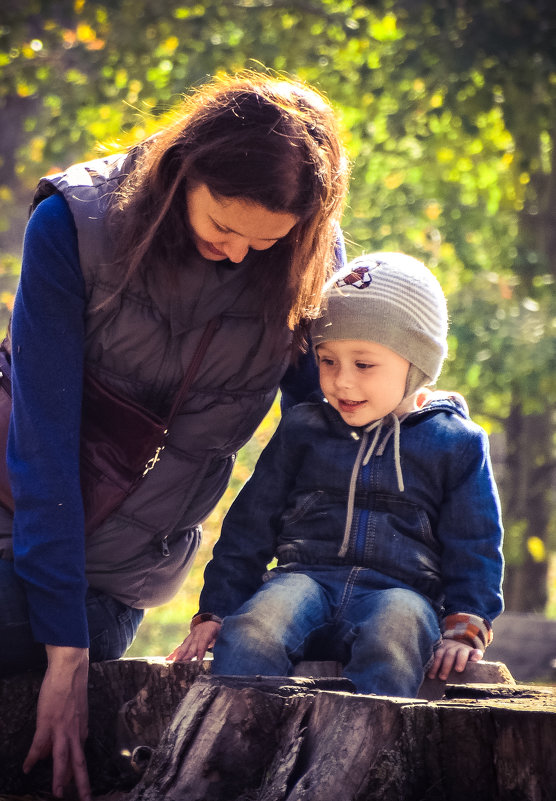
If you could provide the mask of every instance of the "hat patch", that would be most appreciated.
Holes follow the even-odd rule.
[[[356,267],[348,274],[337,281],[337,287],[351,286],[358,289],[362,289],[368,286],[372,283],[372,276],[368,265],[363,265]]]

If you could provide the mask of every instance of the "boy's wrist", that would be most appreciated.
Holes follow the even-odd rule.
[[[492,629],[488,621],[481,617],[470,613],[454,613],[446,616],[442,622],[442,634],[444,639],[449,639],[458,641],[484,651],[491,642],[493,637]]]
[[[201,612],[203,613],[198,613],[192,618],[190,626],[190,630],[193,630],[194,627],[202,623],[209,622],[214,622],[222,625],[222,618],[216,615],[209,612]]]

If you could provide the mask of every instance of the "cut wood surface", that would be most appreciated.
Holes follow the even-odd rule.
[[[556,797],[556,702],[554,689],[516,685],[504,666],[474,665],[475,679],[497,676],[506,684],[481,683],[456,685],[449,680],[443,700],[436,702],[357,695],[349,692],[351,685],[344,679],[227,679],[209,676],[210,662],[174,664],[161,659],[124,659],[90,666],[90,733],[86,753],[95,796],[134,801],[164,799],[186,801],[298,801],[305,800],[372,801],[455,801],[472,796],[474,801],[554,801]],[[0,794],[24,795],[50,790],[50,767],[45,762],[25,777],[20,768],[32,738],[40,675],[27,674],[0,681]],[[141,758],[151,757],[142,779],[134,770],[129,756],[138,746]],[[309,663],[307,670],[316,673],[320,668]],[[472,681],[471,671],[463,676]]]
[[[483,661],[477,662],[468,662],[465,669],[461,674],[453,670],[446,681],[437,678],[433,680],[426,678],[421,686],[418,697],[425,700],[439,700],[444,696],[446,684],[506,684],[515,685],[515,680],[505,664],[498,662]],[[326,662],[300,662],[295,666],[293,675],[299,677],[304,676],[313,677],[342,676],[342,667],[340,662]]]

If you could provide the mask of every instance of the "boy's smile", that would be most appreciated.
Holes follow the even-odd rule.
[[[329,403],[337,410],[348,425],[357,427],[366,425],[385,416],[399,407],[404,397],[409,364],[407,360],[385,346],[367,340],[330,340],[317,347],[320,382],[322,390]]]

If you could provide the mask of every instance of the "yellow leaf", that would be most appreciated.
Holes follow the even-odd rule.
[[[527,539],[527,549],[533,560],[538,563],[546,561],[546,551],[544,543],[539,537],[533,536]]]
[[[15,298],[15,296],[12,292],[4,291],[0,295],[0,304],[4,305],[8,310],[10,312],[12,312]]]
[[[179,40],[177,36],[171,36],[164,42],[163,46],[165,49],[171,52],[175,51],[179,44]]]
[[[403,183],[405,175],[403,171],[397,171],[390,174],[384,178],[384,183],[387,188],[391,190],[399,187]]]
[[[84,23],[79,23],[76,29],[76,36],[78,41],[86,43],[87,42],[91,42],[96,39],[96,33],[88,24]]]
[[[400,37],[397,31],[397,20],[394,14],[390,12],[385,15],[381,20],[376,20],[371,23],[371,33],[373,37],[379,41],[391,41]]]
[[[437,152],[437,158],[440,163],[446,163],[452,161],[455,157],[455,153],[453,149],[445,147],[441,147]]]
[[[427,204],[425,211],[426,216],[431,220],[437,220],[442,212],[442,208],[438,202],[434,201]]]
[[[87,50],[96,51],[103,49],[105,45],[105,40],[99,38],[95,38],[94,40],[87,42],[86,46]]]
[[[22,82],[18,82],[16,89],[17,93],[19,97],[27,97],[31,95],[32,91],[31,87],[27,84]]]
[[[44,137],[40,136],[36,136],[31,139],[29,143],[29,156],[30,160],[36,163],[41,162],[46,141]]]
[[[76,36],[76,32],[70,29],[65,29],[62,34],[62,38],[64,42],[64,48],[68,48],[72,47],[75,43],[77,38]]]

